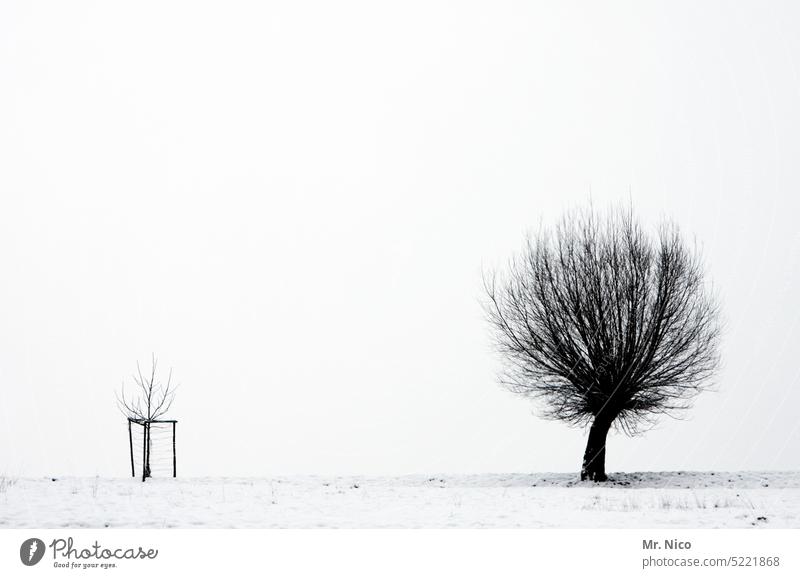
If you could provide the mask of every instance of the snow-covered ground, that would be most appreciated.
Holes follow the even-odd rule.
[[[612,474],[607,484],[577,483],[575,474],[514,474],[383,477],[318,477],[153,479],[143,483],[130,479],[80,478],[0,479],[0,528],[122,527],[189,528],[452,528],[477,527],[512,528],[676,527],[685,528],[762,527],[800,528],[800,472],[668,472]]]

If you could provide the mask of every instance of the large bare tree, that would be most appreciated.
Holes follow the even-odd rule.
[[[592,208],[569,211],[555,228],[529,237],[525,246],[504,272],[485,275],[486,310],[498,350],[506,363],[499,380],[512,391],[543,401],[546,416],[582,427],[591,424],[581,470],[581,480],[605,481],[606,438],[612,426],[635,435],[663,414],[675,415],[688,408],[693,397],[710,386],[710,379],[719,365],[718,346],[720,331],[718,303],[704,280],[704,269],[698,249],[684,241],[676,225],[665,221],[650,235],[635,220],[631,209],[616,208],[601,214]]]

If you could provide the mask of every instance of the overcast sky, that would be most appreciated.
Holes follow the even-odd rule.
[[[482,268],[500,265],[521,246],[526,231],[552,223],[570,206],[630,201],[646,224],[668,215],[700,243],[727,319],[717,393],[704,394],[684,421],[666,420],[641,438],[610,437],[607,470],[800,469],[800,349],[798,345],[800,141],[800,11],[792,2],[415,2],[177,2],[47,2],[20,0],[0,3],[0,475],[129,475],[126,422],[115,406],[114,392],[153,351],[181,385],[171,416],[178,420],[178,465],[180,475],[369,474],[579,470],[586,432],[537,417],[536,407],[496,385],[498,367],[480,305]]]

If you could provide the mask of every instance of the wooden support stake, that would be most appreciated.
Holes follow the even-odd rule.
[[[128,421],[129,439],[130,453],[131,469],[132,473],[132,477],[135,477],[134,455],[132,439],[132,428],[131,421],[129,418]]]
[[[142,481],[144,482],[146,479],[147,457],[147,424],[143,423],[143,452],[142,459],[143,457],[142,470]]]
[[[176,422],[173,421],[172,426],[173,432],[172,438],[173,460],[173,477],[176,478]]]

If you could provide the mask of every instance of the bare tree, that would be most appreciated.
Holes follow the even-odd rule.
[[[582,427],[591,424],[581,470],[581,480],[605,481],[606,438],[612,425],[631,435],[639,432],[663,414],[679,415],[696,394],[710,386],[710,380],[719,365],[718,346],[720,331],[718,303],[706,286],[700,252],[684,243],[676,224],[662,223],[655,235],[648,235],[635,220],[631,209],[615,209],[601,216],[592,208],[568,212],[555,229],[528,238],[522,253],[512,259],[504,275],[492,273],[484,277],[487,317],[493,329],[496,346],[506,363],[499,380],[511,391],[543,401],[546,417]]]
[[[151,370],[149,374],[143,374],[137,360],[137,373],[132,377],[136,386],[134,394],[130,397],[126,397],[124,381],[121,391],[117,396],[118,407],[128,419],[141,424],[144,428],[145,460],[143,468],[143,479],[150,476],[149,448],[150,444],[150,424],[164,416],[170,408],[174,400],[175,388],[172,384],[172,369],[169,370],[166,385],[156,378],[157,368],[157,360],[154,353],[151,360]]]

